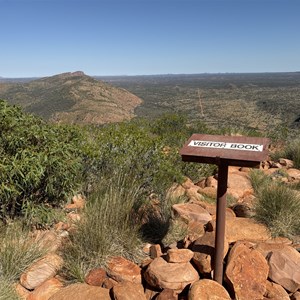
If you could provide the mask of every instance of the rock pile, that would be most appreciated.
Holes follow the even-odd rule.
[[[150,256],[139,265],[122,257],[111,257],[107,264],[107,269],[97,268],[91,270],[85,277],[85,283],[76,283],[65,286],[59,275],[63,262],[58,250],[61,246],[61,240],[71,226],[58,224],[55,230],[41,233],[38,237],[45,245],[51,245],[49,253],[29,267],[22,275],[15,289],[23,300],[92,300],[96,299],[137,300],[149,300],[154,299],[161,300],[186,299],[190,300],[219,299],[236,299],[243,300],[262,299],[277,300],[300,299],[300,259],[299,246],[286,238],[271,238],[270,233],[266,227],[252,219],[252,203],[254,198],[252,188],[248,177],[249,169],[230,168],[229,179],[229,194],[236,199],[235,205],[227,209],[224,251],[224,276],[223,286],[212,280],[214,269],[215,228],[216,214],[216,206],[205,201],[209,197],[216,195],[217,179],[212,176],[196,184],[189,180],[181,185],[173,185],[168,194],[173,197],[186,196],[189,200],[185,203],[173,205],[173,214],[187,225],[188,233],[184,240],[176,245],[152,245],[146,248]],[[293,181],[300,180],[300,171],[292,168],[292,162],[285,160],[281,160],[277,165],[271,162],[264,164],[263,168],[267,174],[275,174],[281,168],[285,169],[287,176],[281,181]],[[82,208],[85,202],[76,198],[66,209]]]

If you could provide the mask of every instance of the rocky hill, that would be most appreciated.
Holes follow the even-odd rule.
[[[188,179],[183,184],[174,184],[169,191],[172,197],[186,196],[189,201],[172,205],[175,220],[181,222],[181,226],[187,226],[185,239],[168,245],[152,244],[145,244],[143,250],[145,258],[139,265],[120,256],[111,257],[108,261],[106,269],[96,266],[87,273],[83,283],[64,283],[62,277],[56,276],[62,268],[64,259],[58,254],[75,224],[81,220],[81,212],[85,205],[85,199],[80,196],[75,196],[72,203],[67,205],[69,224],[65,223],[56,224],[54,229],[49,231],[36,231],[33,238],[45,247],[49,247],[48,254],[28,268],[21,276],[16,288],[19,295],[26,300],[48,299],[53,300],[105,299],[158,300],[204,300],[222,299],[226,300],[237,299],[250,300],[254,299],[269,300],[298,300],[300,295],[300,279],[299,272],[300,262],[299,243],[283,237],[272,238],[268,228],[264,225],[255,221],[248,212],[240,207],[250,208],[254,197],[249,177],[250,170],[246,168],[229,167],[228,194],[236,196],[239,202],[226,210],[226,220],[224,250],[224,275],[222,279],[222,285],[213,280],[216,218],[216,205],[205,201],[205,195],[216,195],[217,178],[212,176],[196,184]],[[280,163],[264,162],[261,169],[266,174],[271,175],[273,181],[280,180],[276,176],[279,169],[286,171],[285,182],[294,183],[300,181],[300,170],[293,168],[293,162],[281,158]]]
[[[115,87],[90,77],[81,72],[75,72],[73,73],[65,73],[49,77],[42,78],[25,83],[0,83],[0,98],[6,100],[11,104],[17,104],[22,106],[25,111],[38,115],[47,120],[56,122],[67,123],[75,123],[84,124],[88,123],[101,124],[111,122],[117,122],[129,119],[134,116],[134,110],[142,101],[141,99],[124,89]]]

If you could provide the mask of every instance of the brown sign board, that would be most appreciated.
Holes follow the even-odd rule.
[[[193,134],[180,151],[183,161],[214,164],[218,165],[217,207],[216,222],[215,245],[215,253],[214,280],[221,284],[223,280],[223,264],[224,246],[225,230],[226,208],[226,199],[228,175],[228,166],[259,167],[261,161],[265,160],[268,155],[268,150],[269,140],[266,138],[251,137],[235,136],[205,135],[207,134]]]
[[[193,134],[180,151],[180,155],[182,156],[182,160],[188,162],[193,162],[213,164],[219,165],[221,161],[226,161],[226,164],[233,166],[255,167],[259,167],[261,161],[265,160],[268,155],[268,151],[269,139],[256,137],[234,136],[209,135],[205,134]]]

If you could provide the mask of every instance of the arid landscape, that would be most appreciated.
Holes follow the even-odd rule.
[[[210,125],[218,127],[234,126],[235,127],[254,128],[265,131],[282,124],[290,128],[299,128],[300,108],[300,72],[288,73],[219,74],[167,75],[145,76],[136,76],[88,77],[81,72],[76,73],[67,73],[41,79],[0,79],[0,98],[8,100],[11,104],[18,104],[24,107],[26,111],[40,115],[46,119],[74,123],[103,123],[128,119],[136,115],[142,117],[155,117],[164,113],[178,113],[187,115],[190,121],[200,120]]]
[[[171,112],[188,114],[191,120],[201,120],[215,126],[238,126],[263,129],[272,128],[280,123],[292,128],[298,125],[300,114],[300,72],[294,73],[223,74],[168,75],[148,76],[108,77],[99,77],[103,80],[126,89],[143,99],[143,103],[136,109],[137,116],[153,116],[166,112]]]
[[[0,300],[79,300],[83,299],[132,300],[190,300],[225,299],[298,300],[300,295],[300,154],[299,125],[300,73],[218,74],[104,77],[90,77],[80,71],[41,78],[1,79],[0,94]],[[213,275],[217,274],[215,241],[216,231],[216,199],[221,176],[215,164],[186,162],[180,154],[180,147],[195,132],[205,135],[222,135],[224,139],[241,139],[227,135],[264,136],[271,145],[268,155],[256,170],[247,167],[229,166],[227,188],[224,246],[218,280]]]

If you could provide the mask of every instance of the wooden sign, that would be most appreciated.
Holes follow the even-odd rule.
[[[200,134],[193,134],[184,146],[180,151],[183,161],[197,162],[202,163],[207,163],[219,165],[221,159],[225,160],[229,165],[236,166],[259,167],[260,162],[267,158],[269,139],[265,138],[253,137],[231,136],[210,135]]]
[[[216,222],[215,244],[214,267],[213,279],[222,285],[223,277],[223,259],[224,247],[225,225],[226,203],[226,199],[228,175],[228,167],[231,166],[259,167],[261,161],[266,160],[268,153],[268,148],[269,140],[265,138],[234,136],[206,135],[199,134],[193,134],[180,151],[183,161],[214,164],[218,165],[217,207]]]

